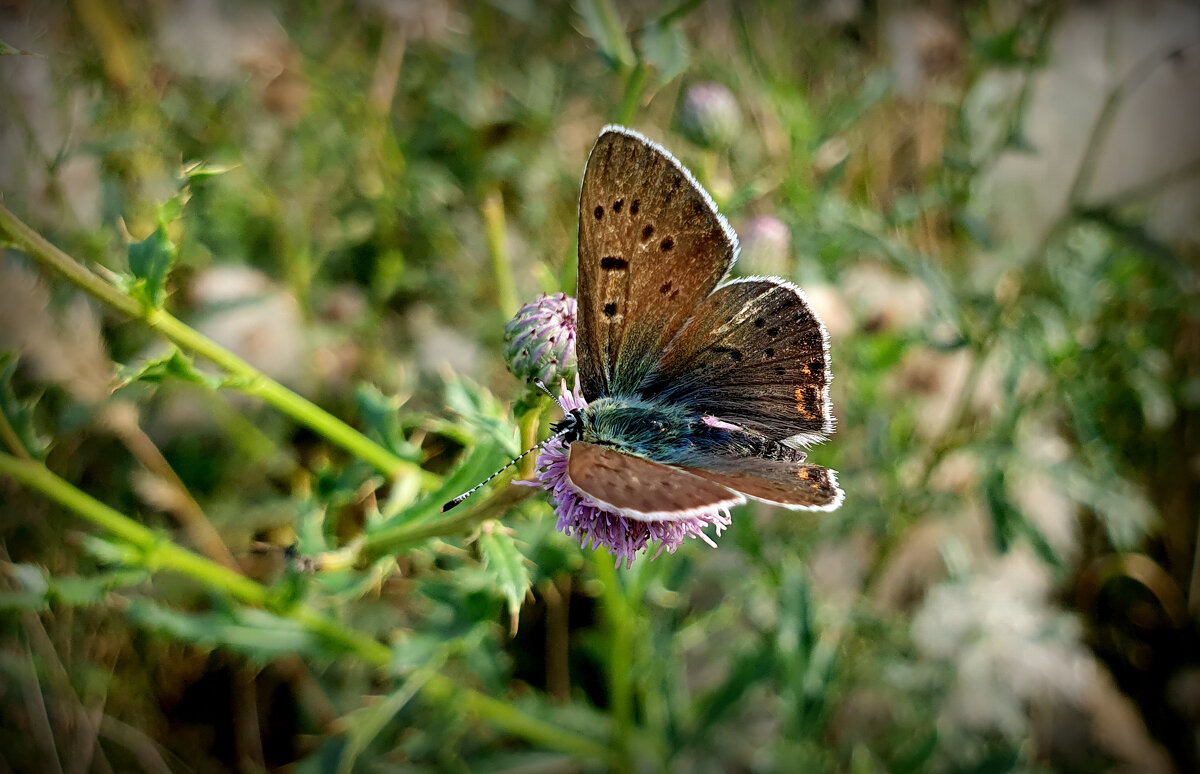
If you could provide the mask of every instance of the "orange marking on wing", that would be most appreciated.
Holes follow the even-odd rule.
[[[804,388],[799,387],[795,389],[795,395],[797,402],[797,411],[806,419],[810,419],[814,418],[814,414],[807,406],[807,399],[805,393]]]

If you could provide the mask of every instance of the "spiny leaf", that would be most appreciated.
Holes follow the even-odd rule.
[[[482,526],[479,541],[480,550],[486,564],[486,568],[492,577],[495,585],[506,601],[511,623],[510,628],[511,636],[516,634],[519,618],[520,607],[531,585],[531,581],[525,558],[517,547],[515,542],[499,522],[489,521]]]
[[[222,175],[241,166],[240,164],[219,165],[200,161],[192,161],[182,166],[178,177],[185,182]]]
[[[419,458],[420,450],[405,438],[400,420],[400,410],[403,402],[399,397],[385,395],[371,384],[361,383],[355,389],[354,395],[361,419],[368,436],[380,443],[391,452],[407,460],[415,461]]]
[[[5,444],[18,443],[32,457],[39,460],[44,459],[49,443],[39,436],[34,425],[32,409],[36,402],[23,402],[18,400],[12,388],[12,382],[17,366],[17,356],[11,352],[1,352],[0,357],[0,411],[8,426],[5,430],[11,429],[16,438],[4,438]]]
[[[195,614],[178,612],[145,600],[133,600],[125,613],[134,624],[157,633],[205,647],[225,647],[259,659],[271,659],[286,655],[305,654],[316,656],[330,656],[341,650],[341,646],[321,639],[295,622],[262,610],[242,609]]]
[[[169,378],[173,378],[213,388],[220,386],[221,380],[216,377],[202,373],[195,368],[192,358],[172,346],[167,353],[157,358],[153,358],[136,365],[121,366],[118,371],[118,382],[121,387],[134,382],[157,384]]]
[[[165,223],[160,220],[155,229],[146,239],[128,245],[128,266],[133,279],[129,291],[145,305],[155,309],[161,308],[165,297],[165,288],[166,280],[175,260],[176,247],[168,237]]]

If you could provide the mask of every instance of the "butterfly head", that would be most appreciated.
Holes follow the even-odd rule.
[[[585,423],[585,417],[586,407],[580,407],[568,411],[564,417],[551,425],[551,434],[566,445],[578,439]]]

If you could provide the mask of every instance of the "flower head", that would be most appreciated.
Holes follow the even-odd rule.
[[[575,339],[576,335],[577,306],[574,298],[562,293],[551,295],[544,295],[522,307],[505,327],[504,359],[511,373],[520,380],[531,382],[538,380],[550,384],[573,377],[576,369]]]
[[[649,553],[650,542],[659,544],[651,559],[655,558],[664,550],[673,554],[688,537],[700,538],[711,546],[716,545],[704,531],[705,526],[714,525],[717,536],[731,523],[728,509],[718,508],[693,516],[673,521],[647,521],[635,519],[605,509],[577,490],[567,478],[567,466],[569,445],[554,437],[544,445],[538,459],[538,468],[534,481],[516,483],[534,486],[541,486],[549,492],[557,518],[556,527],[568,536],[575,536],[582,547],[603,545],[616,556],[618,565],[623,561],[629,567],[640,550]],[[564,409],[570,411],[587,406],[576,377],[574,389],[569,389],[563,381],[560,399]]]
[[[680,107],[679,126],[684,135],[699,145],[711,148],[726,148],[736,140],[741,130],[742,117],[736,98],[725,86],[712,82],[703,82],[689,88]]]

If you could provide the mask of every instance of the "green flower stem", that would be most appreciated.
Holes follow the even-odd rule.
[[[372,441],[344,422],[260,372],[242,359],[185,324],[163,309],[146,308],[137,300],[90,270],[52,244],[0,204],[0,230],[37,262],[54,271],[104,303],[125,314],[141,321],[184,350],[208,359],[226,371],[238,389],[262,400],[325,437],[331,442],[371,464],[391,479],[403,476],[419,476],[424,484],[436,483],[436,479],[415,464],[402,459]]]
[[[503,199],[499,189],[492,189],[486,194],[482,207],[482,212],[485,223],[488,252],[491,260],[496,289],[497,304],[506,317],[514,314],[518,308],[517,295],[511,268],[511,261],[508,249]]]
[[[618,114],[618,123],[628,126],[632,123],[637,111],[650,74],[650,68],[639,61],[629,72],[626,82],[620,110]]]
[[[610,705],[615,724],[614,733],[614,743],[617,753],[622,760],[629,761],[630,744],[633,727],[632,664],[634,610],[630,610],[611,553],[595,551],[593,555],[593,570],[603,587],[603,610],[610,638],[608,670]]]
[[[270,608],[273,594],[267,587],[177,545],[127,516],[96,500],[59,477],[42,464],[0,452],[0,475],[5,475],[41,493],[110,534],[143,552],[145,566],[152,571],[170,571],[189,577],[246,604]],[[434,674],[425,685],[425,693],[440,701],[460,702],[475,715],[504,730],[538,745],[587,758],[610,759],[610,751],[601,744],[528,715],[510,704],[470,689],[443,675]],[[392,652],[387,646],[303,605],[295,605],[276,610],[277,614],[295,621],[311,631],[361,658],[382,671],[391,672],[393,665]]]
[[[539,394],[535,399],[535,403],[533,407],[523,413],[518,420],[518,424],[520,439],[520,448],[522,452],[531,448],[539,442],[542,416],[550,400],[548,396]],[[519,471],[522,479],[531,479],[535,473],[538,454],[530,453],[521,461]]]

